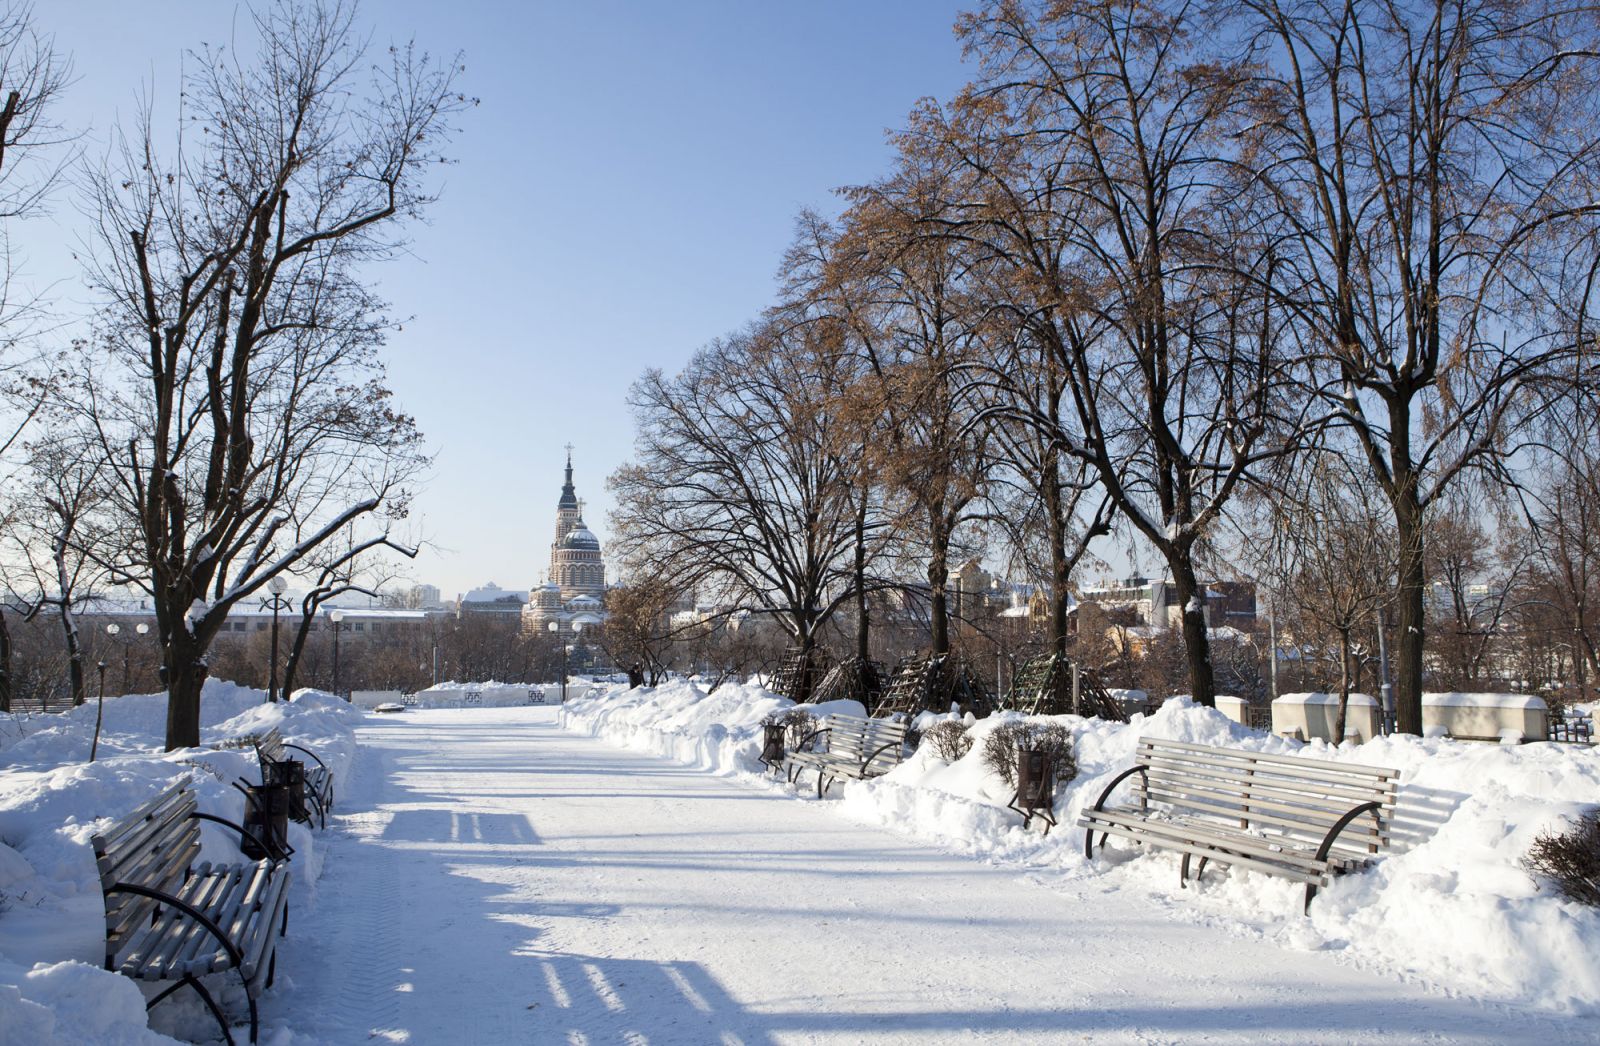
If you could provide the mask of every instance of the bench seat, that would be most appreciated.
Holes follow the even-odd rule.
[[[1199,857],[1198,878],[1211,861],[1303,883],[1307,910],[1317,891],[1338,874],[1359,869],[1389,844],[1399,773],[1391,769],[1338,762],[1269,755],[1228,748],[1141,737],[1133,766],[1117,776],[1077,823],[1086,830],[1085,855],[1092,860],[1096,834],[1103,848],[1110,836],[1181,854],[1180,884],[1187,885],[1192,858]],[[1134,778],[1131,804],[1107,807],[1111,794],[1127,779]]]
[[[186,783],[179,783],[130,813],[105,831],[91,837],[105,901],[106,927],[105,968],[139,980],[174,982],[147,1003],[150,1008],[184,986],[192,987],[212,1013],[229,1043],[233,1042],[227,1019],[200,977],[231,971],[238,977],[249,1004],[252,1043],[257,1040],[259,1028],[256,999],[274,978],[277,939],[286,931],[290,874],[287,858],[279,856],[235,864],[194,862],[200,851],[199,821],[214,821],[247,836],[247,829],[221,818],[198,812]],[[257,844],[267,851],[271,844],[258,839]]]
[[[817,797],[823,797],[834,781],[843,778],[859,780],[879,776],[891,770],[902,762],[907,724],[900,719],[869,719],[833,713],[825,719],[822,726],[807,735],[796,749],[785,756],[784,763],[787,779],[793,784],[806,769],[817,772]],[[819,751],[809,750],[817,739],[825,739],[826,749]]]

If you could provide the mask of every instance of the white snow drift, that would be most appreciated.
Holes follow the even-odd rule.
[[[91,834],[184,777],[190,780],[201,809],[238,822],[243,818],[244,795],[229,782],[260,779],[254,753],[196,748],[163,753],[166,694],[107,698],[97,760],[87,762],[95,721],[94,702],[62,714],[0,717],[0,1042],[37,1046],[171,1042],[147,1029],[143,994],[133,981],[101,969],[104,946],[103,900],[90,842]],[[265,692],[209,680],[202,696],[202,740],[208,743],[277,726],[286,739],[313,749],[334,771],[336,786],[346,783],[354,752],[353,727],[363,714],[342,700],[313,691],[301,691],[292,703],[264,704]],[[291,824],[289,842],[295,849],[290,907],[301,911],[313,896],[322,861],[316,836],[303,826]],[[153,1013],[163,1028],[206,1036],[215,1033],[215,1025],[183,992]],[[236,842],[224,828],[204,825],[200,860],[239,861]]]
[[[1555,743],[1505,746],[1399,736],[1340,746],[1296,743],[1244,728],[1215,711],[1178,699],[1125,725],[1072,716],[1054,717],[1072,733],[1081,774],[1059,791],[1055,813],[1062,825],[1047,836],[1020,828],[1020,817],[1005,808],[1009,790],[982,762],[982,738],[1011,712],[972,723],[973,751],[951,764],[926,747],[885,777],[844,786],[840,808],[852,817],[918,836],[960,852],[1054,871],[1069,879],[1101,875],[1143,892],[1178,919],[1209,921],[1231,932],[1261,935],[1291,949],[1335,949],[1352,961],[1426,979],[1447,989],[1576,1016],[1600,1015],[1600,912],[1564,900],[1525,872],[1520,861],[1538,834],[1562,828],[1600,798],[1600,750]],[[1402,772],[1395,846],[1371,871],[1342,878],[1318,896],[1308,919],[1300,916],[1299,886],[1239,869],[1208,869],[1204,882],[1181,890],[1173,854],[1120,855],[1115,845],[1091,864],[1082,855],[1083,833],[1072,825],[1081,807],[1096,800],[1111,776],[1130,765],[1140,735],[1390,767]],[[600,691],[564,708],[568,725],[717,773],[758,779],[761,719],[791,703],[755,686],[725,685],[707,695],[688,682],[653,689]],[[821,710],[863,712],[853,701]]]

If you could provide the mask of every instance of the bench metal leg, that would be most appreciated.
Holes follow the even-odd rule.
[[[186,975],[183,979],[175,983],[158,994],[147,1003],[147,1012],[170,995],[187,985],[197,993],[217,1022],[229,1046],[235,1046],[228,1021],[213,997],[200,980],[192,975]],[[254,997],[246,990],[250,1005],[252,1022],[251,1043],[257,1042],[258,1027]]]

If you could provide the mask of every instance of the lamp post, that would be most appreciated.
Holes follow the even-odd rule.
[[[561,703],[565,705],[567,698],[568,655],[569,649],[565,641],[561,639]],[[548,624],[547,629],[559,639],[560,625],[559,621],[552,620]],[[582,624],[574,621],[572,627],[575,639],[581,631]]]
[[[290,608],[290,603],[283,597],[288,587],[284,576],[276,575],[268,581],[269,596],[261,601],[262,608],[272,611],[271,636],[271,645],[269,657],[269,702],[276,702],[278,698],[277,658],[279,649],[279,611]]]
[[[329,613],[330,626],[333,633],[333,657],[332,661],[333,673],[333,689],[336,696],[340,693],[339,678],[340,655],[339,634],[341,630],[341,623],[345,616],[343,610],[335,609]]]
[[[106,662],[102,659],[97,662],[97,666],[99,681],[98,688],[96,725],[91,747],[90,762],[94,761],[97,753],[98,739],[103,719],[104,682],[106,667]],[[118,629],[114,623],[107,630]],[[114,636],[117,632],[111,632]]]
[[[107,623],[106,633],[122,647],[122,694],[128,694],[131,688],[130,656],[132,640],[123,640],[119,638],[122,630],[118,622]],[[139,622],[134,627],[134,631],[140,637],[147,635],[151,629],[146,622]]]
[[[561,702],[564,706],[566,699],[567,661],[567,647],[565,641],[559,635],[561,624],[557,621],[553,620],[548,623],[548,631],[555,635],[560,644],[561,654]]]

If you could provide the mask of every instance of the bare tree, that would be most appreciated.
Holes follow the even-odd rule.
[[[826,348],[811,338],[816,328],[762,322],[746,333],[702,349],[677,378],[650,371],[635,385],[631,397],[637,423],[636,458],[608,481],[617,498],[614,547],[628,563],[649,564],[648,574],[670,590],[712,592],[726,597],[723,614],[746,611],[774,618],[804,652],[815,647],[819,630],[854,594],[851,571],[856,535],[851,465],[837,450],[832,428],[837,423],[838,393]]]
[[[1514,489],[1526,523],[1532,555],[1528,574],[1513,614],[1527,630],[1551,633],[1569,653],[1575,701],[1588,700],[1600,678],[1600,623],[1595,614],[1600,605],[1600,419],[1593,383],[1576,383],[1566,404],[1551,416],[1540,437],[1523,450],[1528,467]]]
[[[19,511],[10,529],[12,559],[23,566],[33,593],[24,620],[48,614],[57,620],[67,659],[71,703],[81,705],[85,699],[84,652],[76,613],[95,596],[106,575],[105,563],[114,557],[116,533],[108,514],[108,469],[95,444],[70,436],[48,433],[30,442]]]
[[[283,667],[281,693],[291,694],[308,637],[323,606],[333,600],[352,593],[362,594],[377,599],[384,588],[393,583],[397,576],[381,553],[393,553],[413,560],[420,550],[397,542],[386,531],[357,540],[348,533],[338,545],[327,541],[312,551],[300,568],[302,574],[315,570],[309,589],[301,597],[299,612],[291,633],[290,650]],[[274,649],[269,656],[276,658],[278,653]]]
[[[1280,587],[1292,606],[1295,638],[1302,648],[1331,633],[1338,667],[1338,703],[1333,737],[1343,739],[1350,693],[1358,674],[1358,637],[1371,635],[1376,628],[1378,611],[1392,600],[1394,545],[1382,517],[1381,493],[1341,455],[1314,454],[1305,462],[1293,487],[1286,484],[1269,495],[1271,526],[1270,551]]]
[[[1588,7],[1557,2],[1500,5],[1444,0],[1423,4],[1328,4],[1248,0],[1225,9],[1245,14],[1236,38],[1250,41],[1260,87],[1254,94],[1255,127],[1263,134],[1254,184],[1274,195],[1288,246],[1279,276],[1326,361],[1319,390],[1357,446],[1389,500],[1397,535],[1397,705],[1399,730],[1420,733],[1427,575],[1424,533],[1427,510],[1457,477],[1501,452],[1508,427],[1539,403],[1533,379],[1573,349],[1572,326],[1552,321],[1552,305],[1593,283],[1595,229],[1592,187],[1600,146],[1600,37]]]
[[[471,102],[453,87],[461,63],[436,61],[410,45],[391,48],[370,70],[350,3],[284,0],[251,15],[259,56],[254,62],[209,47],[196,54],[183,91],[183,146],[169,163],[158,152],[149,111],[88,181],[98,228],[91,282],[108,299],[98,327],[103,354],[80,374],[70,397],[116,467],[116,497],[140,547],[120,573],[151,595],[163,646],[169,691],[167,748],[197,745],[206,651],[230,610],[360,518],[404,515],[408,490],[423,461],[414,421],[391,405],[376,353],[390,324],[365,278],[369,264],[396,252],[398,227],[431,201],[425,178],[449,138],[451,118]]]
[[[1101,0],[1043,5],[997,2],[962,20],[959,28],[983,67],[970,104],[1005,113],[995,132],[1018,136],[1049,191],[1021,203],[1022,212],[1045,209],[1052,255],[1029,264],[1029,276],[1046,281],[1048,311],[1031,328],[1055,352],[1070,383],[1073,425],[1059,442],[1092,466],[1118,511],[1163,558],[1176,590],[1193,697],[1212,704],[1216,688],[1197,565],[1208,538],[1252,468],[1297,443],[1304,423],[1294,380],[1300,346],[1270,288],[1279,246],[1239,188],[1248,70],[1217,58],[1194,9],[1184,4],[1127,5]],[[1033,248],[1013,232],[1013,255]]]
[[[925,582],[932,651],[950,651],[950,617],[946,588],[962,529],[984,518],[987,479],[993,464],[987,446],[988,433],[968,395],[969,365],[980,350],[981,308],[966,277],[971,261],[960,241],[925,235],[925,228],[950,201],[963,195],[944,158],[904,139],[894,174],[874,184],[847,190],[854,203],[843,219],[832,252],[813,285],[811,306],[844,327],[841,343],[857,357],[850,394],[857,430],[874,434],[862,447],[873,477],[883,488],[903,545],[922,550]]]
[[[19,286],[13,278],[9,233],[12,222],[40,214],[71,155],[63,146],[72,139],[50,115],[70,77],[69,63],[55,51],[53,41],[35,30],[31,5],[12,1],[0,6],[0,399],[10,410],[6,424],[0,427],[0,456],[10,449],[42,406],[49,381],[32,365],[40,353],[14,351],[36,334],[41,316],[40,298]]]

